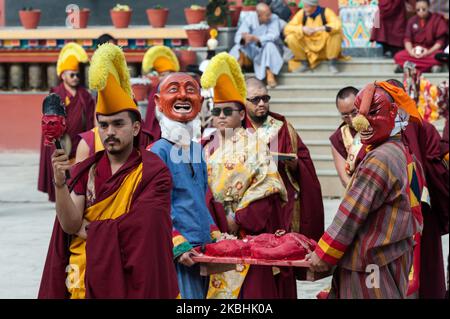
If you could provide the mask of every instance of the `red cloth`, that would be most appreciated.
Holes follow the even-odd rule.
[[[449,125],[448,116],[445,121],[445,124],[442,137],[441,140],[441,157],[443,157],[447,154],[449,153]]]
[[[442,251],[441,235],[448,233],[449,217],[449,194],[448,171],[442,163],[441,158],[440,134],[433,125],[423,120],[422,125],[412,122],[409,123],[403,135],[404,141],[417,160],[421,165],[425,174],[426,183],[429,190],[431,203],[431,209],[426,205],[422,205],[423,225],[423,231],[421,241],[421,262],[419,298],[442,298],[445,293],[445,274]],[[337,144],[334,148],[340,148]],[[364,153],[364,147],[360,153]]]
[[[86,275],[85,282],[87,298],[174,298],[179,294],[176,273],[173,261],[172,244],[172,225],[170,217],[170,192],[172,185],[170,172],[161,160],[154,154],[141,149],[140,156],[133,157],[102,185],[95,201],[101,201],[114,193],[128,174],[142,162],[143,166],[142,179],[134,193],[129,213],[114,220],[95,221],[90,224],[86,246]],[[64,233],[56,219],[42,278],[38,298],[68,298],[69,294],[65,285],[66,275],[65,269],[69,261],[70,253],[68,249],[71,237]],[[104,151],[76,165],[70,184],[72,188],[88,169],[102,158]]]
[[[374,27],[372,30],[370,41],[374,41],[392,46],[403,48],[404,46],[403,40],[406,29],[407,19],[407,14],[404,0],[379,0],[378,4],[379,10],[379,27]]]
[[[81,139],[85,141],[89,148],[89,156],[93,156],[95,152],[95,133],[91,130],[89,130],[85,132],[79,134],[80,138]]]
[[[66,108],[67,117],[66,118],[66,123],[67,127],[66,132],[69,135],[72,142],[72,147],[70,155],[70,159],[75,156],[76,149],[81,138],[79,134],[85,131],[92,129],[94,125],[95,104],[94,100],[88,91],[82,87],[77,87],[77,94],[73,97],[66,90],[63,83],[51,89],[50,93],[57,93],[65,103],[67,96],[70,100],[70,104]],[[54,146],[44,146],[43,137],[41,139],[40,163],[39,167],[38,190],[47,193],[50,201],[55,202],[55,195],[53,183],[53,172],[51,162],[51,156],[55,148]]]
[[[143,124],[143,128],[152,136],[152,141],[156,141],[160,139],[161,137],[161,129],[158,121],[156,117],[154,97],[157,92],[158,88],[158,85],[153,85],[149,93],[148,98],[148,105],[147,107],[145,120]]]

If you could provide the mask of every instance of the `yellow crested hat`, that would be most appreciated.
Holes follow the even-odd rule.
[[[224,51],[212,58],[201,77],[201,86],[205,89],[214,89],[214,97],[213,99],[215,103],[234,102],[238,102],[245,106],[245,101],[247,92],[245,82],[244,76],[236,59]]]
[[[172,50],[168,47],[160,45],[156,45],[147,50],[143,57],[142,68],[143,73],[146,74],[153,69],[160,73],[169,71],[176,72],[180,70],[179,62],[176,56]]]
[[[88,62],[88,56],[86,52],[83,47],[78,44],[74,42],[70,42],[65,45],[60,51],[57,63],[57,75],[60,76],[64,71],[68,70],[77,71],[79,67],[79,63],[84,63]]]
[[[91,64],[89,70],[89,87],[94,90],[98,90],[98,96],[96,108],[96,114],[111,115],[128,110],[136,112],[140,118],[140,113],[136,104],[133,99],[132,89],[130,83],[130,76],[124,54],[121,48],[111,43],[106,43],[99,46],[92,57]]]

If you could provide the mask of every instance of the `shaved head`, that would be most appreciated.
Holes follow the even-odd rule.
[[[246,79],[246,84],[247,90],[252,89],[262,89],[266,90],[266,86],[263,81],[260,80],[254,77],[249,77],[251,78]]]
[[[267,24],[270,20],[272,13],[270,7],[265,3],[259,2],[256,7],[256,11],[260,24]]]

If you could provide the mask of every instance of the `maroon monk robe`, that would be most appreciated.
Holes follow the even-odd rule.
[[[50,93],[57,93],[65,103],[67,97],[71,101],[66,107],[66,114],[67,112],[66,123],[67,127],[66,132],[70,137],[72,143],[72,147],[69,155],[70,159],[75,157],[76,149],[81,138],[78,134],[91,129],[94,127],[94,120],[95,104],[94,100],[88,91],[84,88],[80,86],[77,88],[77,92],[75,96],[72,96],[65,88],[62,82],[58,86],[51,89]],[[45,146],[42,137],[41,142],[40,162],[38,182],[38,190],[48,194],[49,201],[55,202],[55,196],[53,182],[53,172],[51,162],[51,156],[55,148],[54,146]]]
[[[379,14],[379,26],[375,26],[372,30],[370,41],[375,41],[379,43],[400,49],[404,47],[403,41],[407,22],[407,14],[404,0],[378,0]]]
[[[412,43],[413,47],[420,46],[429,49],[437,43],[440,43],[440,49],[428,56],[418,59],[410,56],[406,50],[402,50],[395,55],[395,63],[401,66],[407,61],[415,63],[418,70],[422,72],[428,72],[434,65],[438,65],[442,64],[433,57],[438,53],[441,53],[448,43],[448,26],[446,21],[442,15],[434,13],[430,13],[430,15],[426,21],[422,21],[417,15],[409,19],[406,30],[404,40]]]
[[[270,116],[284,123],[278,134],[278,152],[283,153],[296,153],[298,157],[298,173],[295,179],[299,185],[300,191],[300,233],[308,237],[318,241],[324,232],[324,209],[320,184],[312,161],[308,149],[297,133],[297,145],[292,147],[289,133],[288,124],[285,118],[280,114],[269,112]],[[290,231],[293,218],[292,214],[297,194],[288,177],[285,171],[285,165],[281,160],[278,164],[278,170],[286,187],[288,194],[288,203],[282,207],[281,214],[283,217],[283,229]],[[246,121],[246,127],[253,127],[247,116]]]
[[[288,196],[288,202],[281,207],[280,213],[282,217],[283,229],[289,232],[292,231],[293,212],[296,203],[299,199],[300,207],[300,219],[299,233],[318,241],[324,232],[324,210],[320,183],[319,181],[312,161],[308,150],[297,133],[297,144],[294,148],[291,142],[291,138],[289,132],[288,123],[282,115],[269,111],[269,115],[278,120],[283,122],[283,125],[279,131],[277,140],[278,152],[283,153],[296,153],[298,158],[297,165],[297,174],[293,177],[299,186],[300,190],[299,195],[291,182],[286,172],[284,162],[278,162],[278,171],[283,180]],[[291,268],[282,268],[281,274],[276,277],[279,290],[280,298],[297,298],[296,288],[292,289]],[[303,280],[306,274],[300,269],[296,269],[298,279]],[[246,127],[253,127],[250,120],[247,116],[246,121]]]
[[[153,85],[149,93],[148,98],[148,105],[147,107],[145,120],[143,124],[143,129],[147,131],[152,137],[152,141],[156,141],[160,139],[161,137],[161,131],[159,123],[156,117],[155,107],[156,107],[154,99],[155,94],[156,94],[158,89],[158,85]]]
[[[143,166],[142,180],[135,190],[129,212],[114,220],[95,221],[90,224],[86,246],[86,298],[175,298],[178,294],[177,278],[173,262],[172,245],[172,225],[170,217],[170,203],[171,175],[164,163],[154,154],[141,149],[140,153],[134,152],[123,166],[100,186],[96,201],[101,201],[115,192],[126,176],[142,162]],[[65,285],[66,277],[65,269],[69,261],[70,236],[63,232],[56,218],[39,292],[39,298],[69,298],[70,296]],[[72,173],[73,177],[69,184],[71,190],[86,173],[95,162],[104,166],[105,160],[101,161],[104,155],[103,151],[76,165]],[[105,167],[100,175],[105,178],[108,174]]]
[[[424,220],[423,231],[421,241],[421,260],[420,281],[419,298],[442,298],[445,293],[445,276],[442,251],[441,235],[448,232],[449,191],[448,180],[448,171],[442,163],[441,158],[439,133],[433,125],[424,121],[422,127],[413,121],[409,123],[403,135],[405,143],[424,169],[427,186],[429,190],[431,203],[431,211],[428,205],[422,205],[422,212]],[[341,142],[338,142],[337,133],[334,133],[330,139],[334,147],[338,150],[343,151],[346,159],[347,154],[341,138]],[[363,153],[364,148],[362,148],[360,154]]]
[[[447,117],[445,121],[445,124],[442,137],[441,140],[441,156],[442,158],[447,154],[449,153],[449,127],[448,114]]]
[[[273,268],[269,266],[261,266],[251,265],[240,291],[239,299],[263,299],[286,298],[296,298],[296,284],[294,272],[291,267],[280,267],[281,273],[274,276]],[[278,229],[283,229],[284,221],[280,213],[281,207],[281,200],[279,194],[274,194],[270,196],[253,202],[247,207],[236,212],[236,222],[242,231],[247,235],[257,235],[263,233],[275,233]],[[283,284],[280,291],[280,280]],[[278,276],[283,276],[279,280]]]

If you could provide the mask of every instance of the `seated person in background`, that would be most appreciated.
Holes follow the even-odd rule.
[[[405,49],[397,53],[394,58],[397,65],[395,73],[403,73],[403,66],[406,60],[416,64],[416,68],[421,72],[426,72],[430,71],[436,73],[442,71],[441,63],[435,59],[435,55],[443,50],[447,44],[448,40],[448,26],[443,16],[436,13],[431,13],[429,9],[430,5],[429,0],[418,0],[416,3],[416,10],[417,14],[411,18],[408,22],[404,39]]]
[[[296,72],[306,72],[318,66],[322,60],[328,60],[330,64],[328,69],[333,73],[338,73],[336,63],[341,54],[342,32],[342,28],[341,21],[331,9],[318,6],[318,0],[303,0],[304,8],[297,13],[286,26],[284,30],[285,40],[286,44],[295,56],[294,61],[290,61],[289,66],[290,70]],[[300,67],[297,62],[301,63]]]
[[[395,54],[404,48],[404,43],[403,43],[407,21],[407,1],[401,0],[379,0],[378,4],[379,20],[379,25],[375,25],[372,29],[370,41],[376,42],[382,45],[385,57],[392,58],[394,54]]]
[[[259,3],[256,8],[256,13],[247,15],[238,30],[235,37],[235,45],[229,53],[237,59],[241,67],[249,67],[253,64],[256,77],[261,80],[267,79],[267,86],[274,88],[277,84],[275,76],[279,73],[283,65],[283,45],[280,38],[284,22],[271,12],[270,7],[264,3]]]

